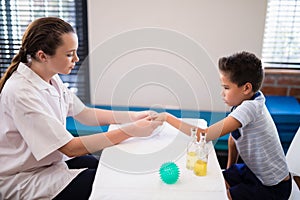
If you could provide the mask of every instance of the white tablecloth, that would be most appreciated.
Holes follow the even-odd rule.
[[[96,175],[91,196],[90,197],[91,200],[102,200],[107,199],[111,200],[128,199],[128,200],[163,199],[227,199],[225,185],[223,177],[212,143],[210,142],[210,151],[208,163],[208,169],[207,176],[201,177],[195,176],[191,170],[186,169],[185,165],[186,157],[186,147],[189,139],[190,138],[165,122],[162,127],[158,128],[150,138],[132,138],[125,141],[118,145],[105,149],[102,153],[99,166]],[[176,183],[169,185],[162,182],[159,175],[159,169],[162,164],[169,161],[175,162],[178,166],[180,170],[180,177]],[[196,124],[201,127],[206,127],[206,121],[194,119],[182,119],[192,124]],[[110,126],[110,130],[119,126]]]

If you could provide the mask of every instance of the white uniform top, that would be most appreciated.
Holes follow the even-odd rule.
[[[17,70],[7,81],[1,93],[0,100],[0,161],[1,165],[0,170],[0,199],[51,199],[64,189],[83,169],[79,169],[69,170],[64,161],[64,156],[58,149],[70,141],[73,137],[66,129],[66,117],[76,115],[84,109],[84,105],[63,83],[57,74],[51,80],[52,85],[48,84],[29,68],[21,62]]]
[[[275,185],[282,181],[289,173],[288,168],[283,149],[282,148],[277,130],[270,114],[265,105],[265,98],[261,92],[258,92],[253,100],[249,100],[243,101],[241,105],[237,106],[236,109],[231,112],[230,115],[239,121],[242,125],[238,132],[232,132],[231,134],[235,142],[238,152],[245,163],[249,168],[264,185],[269,186]]]

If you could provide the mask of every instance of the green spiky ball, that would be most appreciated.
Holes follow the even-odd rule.
[[[172,184],[176,183],[179,177],[180,172],[178,166],[173,162],[169,162],[162,164],[159,171],[161,180],[165,183],[168,184]]]

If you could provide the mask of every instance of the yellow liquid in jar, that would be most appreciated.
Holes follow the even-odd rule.
[[[194,168],[195,163],[197,159],[196,152],[188,152],[187,154],[187,158],[186,165],[187,169],[193,170]]]
[[[207,162],[205,162],[201,160],[197,160],[194,166],[194,174],[198,176],[206,176],[207,174]]]

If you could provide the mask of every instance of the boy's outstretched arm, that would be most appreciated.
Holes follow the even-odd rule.
[[[212,125],[207,128],[207,137],[206,135],[207,140],[214,140],[231,132],[241,127],[241,123],[237,120],[234,118],[230,116],[228,116],[222,120],[219,121]]]
[[[199,128],[201,127],[197,127],[197,135],[199,139],[200,132],[201,133],[206,133],[206,140],[209,141],[214,140],[235,130],[240,127],[241,127],[241,123],[237,120],[234,118],[230,116],[228,116],[222,120],[212,125],[205,129]],[[192,127],[196,127],[194,126],[184,122],[172,115],[166,112],[163,113],[160,113],[154,116],[153,117],[154,120],[166,121],[167,122],[174,127],[178,129],[188,135],[190,135],[190,131]]]

